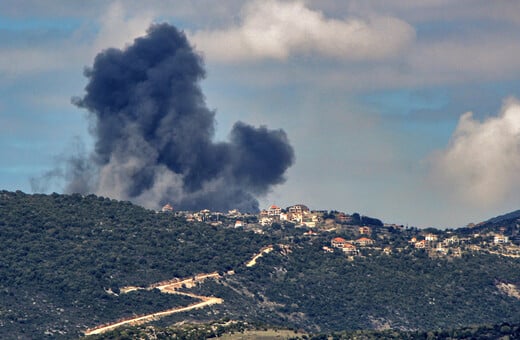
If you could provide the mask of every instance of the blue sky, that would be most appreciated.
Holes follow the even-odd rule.
[[[297,162],[287,171],[287,181],[259,200],[263,206],[303,203],[314,209],[333,209],[379,217],[388,222],[419,226],[456,227],[518,209],[520,201],[520,111],[518,101],[520,95],[520,3],[508,1],[445,1],[441,0],[353,1],[322,0],[318,1],[219,1],[217,7],[213,1],[56,1],[50,2],[5,0],[0,5],[0,179],[0,189],[31,191],[30,179],[52,168],[57,161],[79,138],[88,150],[93,145],[86,113],[71,104],[71,97],[81,95],[86,84],[82,69],[91,64],[96,53],[107,47],[123,47],[145,32],[150,23],[166,21],[185,31],[193,45],[204,57],[207,75],[202,84],[208,106],[216,110],[216,139],[225,140],[234,122],[240,120],[252,124],[284,129],[295,149]],[[61,192],[62,184],[53,181],[46,190]]]

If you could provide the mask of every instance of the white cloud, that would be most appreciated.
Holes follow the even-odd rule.
[[[125,9],[120,1],[116,1],[109,6],[105,14],[101,17],[100,22],[101,27],[99,32],[93,45],[93,51],[96,53],[103,49],[110,47],[122,48],[126,45],[132,42],[134,38],[144,35],[152,22],[154,16],[152,10],[148,9],[143,11],[137,15],[131,17],[127,17]]]
[[[328,19],[320,12],[309,9],[300,1],[283,2],[271,0],[267,1],[254,1],[247,5],[242,12],[240,25],[226,29],[210,31],[199,31],[192,33],[190,37],[197,47],[212,60],[227,61],[235,61],[255,59],[285,59],[292,55],[314,53],[338,59],[358,60],[365,59],[375,60],[394,56],[400,53],[415,37],[415,30],[405,22],[396,18],[383,16],[372,16],[366,19],[350,18],[344,20]]]
[[[493,206],[504,202],[513,195],[517,196],[520,191],[520,103],[513,99],[509,99],[505,103],[500,114],[481,122],[474,119],[471,112],[463,114],[447,148],[434,154],[430,159],[435,180],[445,192],[456,194],[456,198],[478,206]]]

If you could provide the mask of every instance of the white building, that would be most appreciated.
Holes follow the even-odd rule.
[[[503,235],[499,234],[495,234],[494,239],[494,243],[497,244],[505,244],[509,242],[508,236]]]
[[[275,205],[273,205],[269,207],[268,212],[268,216],[279,216],[281,213],[281,208]]]

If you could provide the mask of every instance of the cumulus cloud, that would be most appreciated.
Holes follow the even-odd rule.
[[[447,148],[434,154],[430,159],[434,177],[443,188],[457,195],[455,197],[480,206],[494,205],[502,202],[520,191],[520,103],[513,99],[508,99],[505,103],[500,114],[481,122],[474,119],[471,111],[463,114]]]
[[[123,48],[127,44],[131,43],[136,37],[145,35],[148,28],[154,17],[153,11],[149,9],[142,10],[138,15],[132,16],[128,16],[121,2],[117,1],[109,6],[104,14],[100,19],[100,29],[93,46],[92,51],[96,53],[103,49],[110,47]]]
[[[283,2],[270,0],[268,1],[254,1],[244,7],[239,25],[226,29],[210,31],[198,31],[191,34],[191,41],[212,60],[225,61],[234,61],[264,59],[285,59],[295,54],[305,54],[314,53],[333,58],[353,60],[368,59],[376,60],[396,55],[415,38],[415,30],[404,21],[393,17],[381,16],[372,16],[368,19],[348,18],[344,20],[328,19],[320,12],[309,9],[302,1]]]

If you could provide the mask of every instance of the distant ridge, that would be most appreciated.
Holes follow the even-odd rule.
[[[517,210],[506,214],[497,216],[488,220],[483,223],[485,224],[489,224],[487,223],[493,224],[502,223],[506,221],[515,220],[520,218],[520,210]]]

